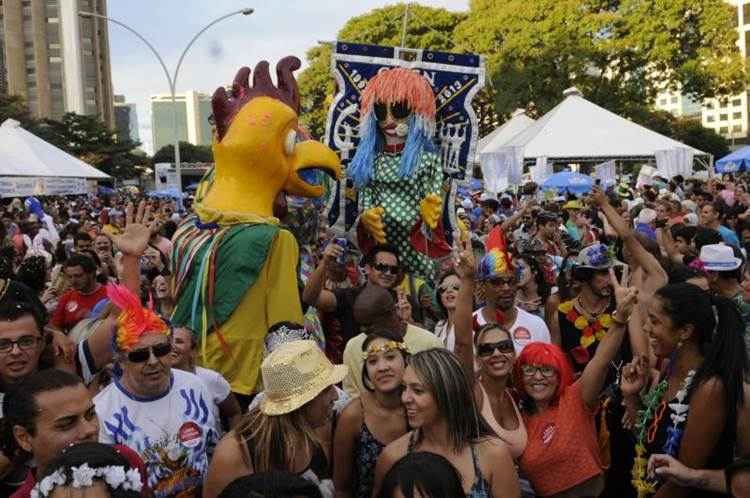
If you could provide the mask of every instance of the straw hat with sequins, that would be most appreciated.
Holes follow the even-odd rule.
[[[299,340],[283,344],[266,357],[261,366],[265,397],[260,405],[261,412],[270,416],[286,414],[296,410],[312,400],[326,388],[342,381],[349,371],[346,365],[333,365],[313,340]]]

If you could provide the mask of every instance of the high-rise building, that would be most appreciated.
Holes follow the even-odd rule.
[[[677,117],[700,120],[702,112],[701,103],[679,92],[662,92],[657,98],[655,104],[655,108],[668,112]]]
[[[111,129],[114,125],[111,72],[107,23],[102,19],[81,17],[78,13],[83,11],[106,15],[106,0],[0,0],[0,92],[22,96],[27,102],[31,114],[36,117],[58,119],[66,112],[97,116]]]
[[[188,91],[176,95],[174,104],[177,113],[176,126],[178,133],[179,141],[184,141],[196,145],[210,145],[212,141],[212,126],[208,120],[212,113],[211,96],[194,91]],[[167,94],[151,95],[151,106],[153,147],[154,153],[166,145],[172,145],[174,141],[174,131],[175,127],[171,95]]]
[[[135,103],[127,103],[124,96],[120,95],[114,95],[114,112],[115,128],[118,141],[124,141],[129,139],[135,142],[139,142],[138,120]]]
[[[678,117],[700,118],[701,122],[704,127],[712,129],[735,144],[747,143],[750,139],[750,100],[747,90],[739,94],[721,99],[708,99],[699,104],[688,97],[677,92],[665,92],[657,96],[655,107],[661,110],[665,110]],[[736,8],[738,37],[738,48],[744,60],[750,55],[750,0],[724,0],[729,4]],[[695,108],[698,104],[700,112],[695,113]]]

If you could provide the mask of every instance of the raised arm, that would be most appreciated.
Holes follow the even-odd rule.
[[[328,266],[331,262],[343,254],[343,248],[331,240],[326,247],[320,262],[308,279],[303,290],[302,297],[303,302],[309,305],[314,306],[319,310],[325,312],[330,312],[334,310],[337,304],[336,297],[334,293],[323,288],[325,283]]]
[[[514,226],[528,211],[534,204],[534,200],[532,199],[527,202],[518,210],[511,216],[504,221],[501,225],[501,231],[506,232]]]
[[[456,257],[455,269],[461,280],[461,286],[456,301],[456,307],[454,316],[455,346],[454,351],[461,363],[466,377],[471,386],[475,381],[474,368],[474,355],[472,326],[473,322],[473,312],[474,278],[476,265],[470,239],[466,239],[459,242],[462,248],[460,252]]]
[[[616,310],[612,317],[612,324],[605,335],[601,340],[594,356],[586,366],[579,380],[583,400],[589,405],[594,405],[603,387],[610,362],[614,359],[622,343],[630,316],[639,291],[635,288],[622,286],[617,280],[614,271],[610,268],[610,276],[614,290],[616,301]],[[627,269],[623,274],[623,282],[627,282]]]
[[[599,189],[595,188],[592,192],[592,198],[600,208],[611,225],[619,236],[623,241],[626,248],[628,249],[636,263],[644,269],[648,275],[654,290],[666,284],[668,279],[666,273],[656,258],[644,248],[635,236],[635,233],[609,202],[605,194]]]

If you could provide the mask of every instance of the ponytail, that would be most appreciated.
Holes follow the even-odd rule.
[[[736,305],[728,299],[718,296],[714,296],[692,284],[684,283],[666,285],[658,290],[655,295],[662,299],[664,309],[676,328],[691,324],[705,361],[697,371],[688,394],[688,399],[700,384],[716,376],[722,381],[726,398],[727,428],[735,431],[738,410],[744,403],[743,384],[747,375],[748,361],[746,346],[744,339],[745,323]]]
[[[727,422],[733,424],[727,427],[735,431],[738,410],[744,403],[744,392],[743,385],[747,376],[748,364],[747,348],[744,340],[745,328],[745,323],[736,304],[729,299],[719,296],[712,295],[710,299],[715,322],[714,330],[704,335],[700,345],[705,360],[696,373],[694,381],[688,394],[690,396],[695,387],[713,377],[719,377],[723,383],[726,396]]]

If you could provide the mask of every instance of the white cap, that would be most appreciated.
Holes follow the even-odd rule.
[[[466,198],[462,200],[461,203],[462,208],[469,210],[473,209],[473,205],[472,201],[468,198]]]

